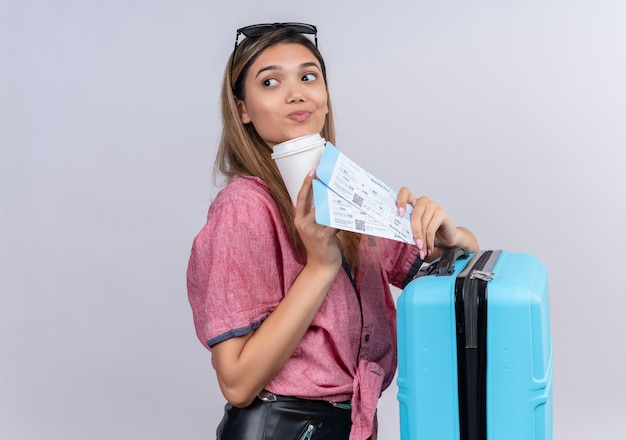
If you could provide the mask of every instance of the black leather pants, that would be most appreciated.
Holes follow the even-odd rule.
[[[351,410],[336,407],[327,402],[276,396],[276,400],[270,401],[264,401],[257,397],[248,407],[238,408],[229,404],[225,405],[225,414],[217,429],[217,440],[303,440],[307,439],[320,440],[348,440],[351,427]]]

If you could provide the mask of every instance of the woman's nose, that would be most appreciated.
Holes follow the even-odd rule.
[[[305,95],[303,90],[302,89],[301,85],[297,84],[295,84],[289,88],[287,96],[287,101],[290,102],[301,102],[305,101]]]

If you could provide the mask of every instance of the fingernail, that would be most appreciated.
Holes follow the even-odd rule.
[[[421,250],[423,246],[423,243],[421,239],[416,239],[415,242],[417,247]]]
[[[432,249],[428,249],[427,254],[427,256],[430,256],[432,253]]]
[[[404,217],[405,213],[406,213],[406,209],[404,207],[400,207],[399,209],[398,207],[398,212],[399,216]]]
[[[316,169],[314,167],[308,174],[309,177],[316,175],[315,174]]]
[[[425,259],[425,255],[423,250],[420,250],[419,254],[420,260],[424,260]]]

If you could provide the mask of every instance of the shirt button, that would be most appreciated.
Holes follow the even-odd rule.
[[[365,336],[365,342],[369,342],[370,338],[370,336],[371,335],[367,334]]]

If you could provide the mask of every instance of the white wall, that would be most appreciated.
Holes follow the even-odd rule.
[[[625,345],[620,332],[626,300],[622,279],[621,250],[626,248],[623,159],[626,145],[626,59],[624,55],[626,4],[622,0],[430,1],[343,2],[320,0],[313,2],[103,1],[73,2],[68,0],[20,2],[1,0],[0,17],[0,438],[13,440],[58,439],[211,439],[223,406],[207,352],[195,338],[185,287],[185,271],[191,240],[202,225],[212,194],[210,172],[219,132],[218,95],[222,72],[238,27],[256,22],[303,21],[318,24],[320,47],[327,60],[339,132],[337,147],[391,186],[405,185],[440,202],[458,223],[474,229],[484,247],[534,253],[549,267],[555,361],[554,394],[557,439],[623,439]],[[395,388],[387,390],[379,406],[382,439],[399,438]]]

